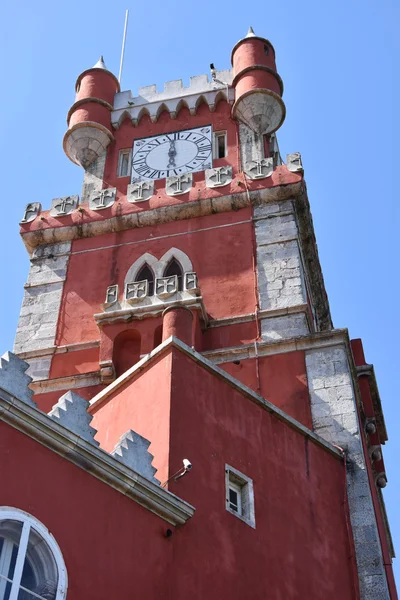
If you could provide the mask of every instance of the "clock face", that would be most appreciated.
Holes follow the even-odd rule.
[[[132,182],[157,179],[180,175],[190,172],[201,171],[212,166],[212,126],[205,126],[199,128],[175,132],[137,140],[134,141],[132,156]]]

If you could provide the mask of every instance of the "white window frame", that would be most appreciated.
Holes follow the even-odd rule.
[[[14,572],[13,580],[10,593],[9,600],[17,600],[20,589],[20,585],[28,543],[31,527],[41,536],[48,546],[52,554],[57,567],[58,574],[57,591],[55,600],[63,600],[66,598],[68,582],[66,569],[63,557],[60,548],[52,535],[44,525],[34,517],[25,511],[11,507],[4,506],[0,508],[0,522],[4,520],[10,520],[22,523],[22,527],[21,536],[19,541],[17,557]],[[32,595],[32,599],[36,596]]]
[[[213,133],[213,158],[215,159],[219,159],[218,154],[218,138],[223,136],[224,140],[225,152],[225,156],[221,158],[226,158],[228,155],[227,134],[227,130],[220,130],[222,131],[217,131]]]
[[[117,176],[118,177],[130,177],[131,175],[131,167],[132,149],[130,148],[126,148],[128,149],[123,149],[119,151],[118,159]],[[126,175],[122,175],[121,173],[123,156],[127,156],[126,155],[128,156],[128,171]]]
[[[252,527],[256,529],[254,499],[254,488],[252,479],[226,463],[225,468],[225,480],[226,502],[226,510]],[[230,503],[229,492],[230,488],[239,494],[238,501],[238,510],[231,508]]]

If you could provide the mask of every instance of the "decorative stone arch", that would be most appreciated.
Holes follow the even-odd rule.
[[[214,112],[216,110],[217,106],[221,101],[225,101],[229,104],[229,101],[227,93],[225,90],[220,90],[216,95],[213,102],[212,109],[210,106],[210,110]]]
[[[164,103],[161,103],[157,110],[155,118],[157,122],[163,112],[167,112],[169,115],[170,117],[170,110],[168,106]]]
[[[153,272],[155,278],[159,277],[158,272],[158,265],[159,261],[150,253],[145,253],[134,262],[128,270],[125,277],[124,284],[124,289],[127,283],[136,282],[136,276],[144,265],[147,264]]]
[[[201,105],[206,105],[208,109],[210,109],[208,100],[207,99],[204,95],[200,95],[197,99],[195,105],[195,112],[196,114]]]
[[[180,264],[182,268],[183,273],[192,272],[193,270],[192,264],[188,256],[182,251],[176,248],[170,248],[161,258],[158,262],[157,268],[157,272],[156,277],[163,277],[164,270],[172,259],[175,258]]]
[[[145,107],[142,107],[139,112],[136,119],[136,124],[138,125],[143,117],[147,115],[150,119],[151,117],[149,110]]]
[[[174,113],[175,111],[176,116],[178,116],[181,110],[184,108],[188,109],[190,113],[190,107],[188,103],[185,99],[180,99],[176,107]]]
[[[55,600],[62,600],[66,598],[68,582],[65,564],[61,551],[54,537],[43,524],[30,514],[14,507],[2,506],[0,510],[0,532],[18,546],[18,551],[14,575],[14,585],[19,586],[26,556],[27,557],[37,584],[49,586],[50,582],[54,581]],[[19,523],[23,526],[20,535],[16,533],[15,524]],[[33,535],[34,541],[28,548],[28,541]],[[20,553],[24,554],[20,560]]]
[[[123,122],[127,119],[132,123],[132,118],[128,110],[124,110],[118,119],[117,123],[114,123],[113,126],[115,129],[119,129]]]

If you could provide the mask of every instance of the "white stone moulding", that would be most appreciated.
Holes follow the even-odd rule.
[[[33,221],[40,213],[42,209],[41,203],[39,202],[32,202],[34,203],[29,203],[26,205],[23,217],[20,222],[21,223],[27,223]]]
[[[292,172],[301,172],[303,171],[303,167],[302,162],[301,153],[297,152],[295,153],[287,154],[286,161],[286,165],[288,170]]]
[[[157,278],[155,284],[155,291],[156,295],[162,298],[171,296],[177,293],[178,289],[178,280],[177,275],[173,275],[167,277]]]
[[[127,116],[135,126],[138,123],[143,114],[148,114],[152,122],[156,122],[162,111],[166,110],[170,113],[171,118],[175,118],[183,106],[187,107],[192,115],[196,114],[198,106],[203,102],[208,104],[210,111],[214,111],[216,106],[220,99],[224,99],[232,104],[234,100],[234,90],[231,86],[232,78],[232,70],[215,71],[215,77],[223,84],[213,80],[209,81],[207,75],[202,75],[191,77],[189,87],[184,87],[181,79],[164,83],[164,91],[158,92],[155,85],[139,88],[139,96],[133,97],[131,91],[125,91],[116,94],[114,100],[114,109],[111,114],[112,125],[116,130]]]
[[[92,210],[101,210],[106,209],[110,207],[114,204],[116,197],[116,188],[109,188],[105,189],[97,190],[91,192],[89,200],[89,208]]]
[[[141,281],[126,283],[125,288],[125,298],[127,302],[132,303],[140,302],[141,301],[148,297],[149,288],[149,284],[148,280],[143,280]]]
[[[184,274],[184,290],[192,294],[197,294],[195,293],[199,292],[198,280],[196,272],[189,272]]]
[[[50,212],[50,216],[57,217],[62,217],[70,214],[77,208],[79,201],[79,195],[73,195],[64,197],[56,198],[52,200]]]
[[[112,285],[107,288],[106,293],[105,307],[111,306],[115,304],[118,300],[118,285]]]
[[[193,177],[192,173],[187,173],[182,175],[174,177],[166,177],[166,194],[172,196],[183,194],[187,193],[192,188],[193,184]]]
[[[129,184],[127,188],[127,198],[128,202],[133,203],[141,202],[149,200],[154,194],[154,181],[141,181]]]
[[[273,162],[273,158],[265,158],[263,159],[250,161],[249,163],[246,163],[245,168],[246,175],[252,180],[266,178],[272,175],[274,168]]]
[[[227,185],[232,181],[232,166],[224,166],[205,170],[206,186],[211,188],[220,187]]]

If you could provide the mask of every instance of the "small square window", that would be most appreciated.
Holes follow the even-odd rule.
[[[224,158],[227,156],[227,136],[226,131],[214,132],[214,140],[213,156],[215,159]]]
[[[124,149],[119,152],[118,167],[118,172],[117,177],[126,177],[130,176],[131,170],[131,149]]]
[[[226,510],[230,512],[244,521],[253,528],[255,528],[254,493],[252,480],[232,467],[225,465],[226,481]]]

